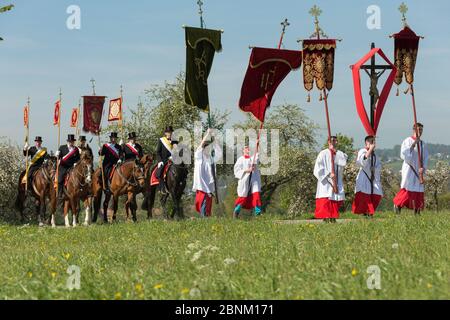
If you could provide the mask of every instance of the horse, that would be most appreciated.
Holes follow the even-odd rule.
[[[90,215],[91,203],[90,199],[92,194],[92,184],[93,158],[93,153],[89,146],[81,149],[80,156],[80,160],[75,165],[67,174],[66,181],[67,181],[65,189],[63,193],[64,205],[64,218],[66,227],[70,227],[70,223],[68,215],[70,209],[72,213],[72,223],[73,227],[76,227],[78,223],[78,219],[80,211],[80,201],[84,202],[86,211],[86,215],[84,225],[88,225],[90,220]],[[55,217],[53,213],[51,223],[54,228],[55,225]]]
[[[108,222],[107,213],[108,207],[111,197],[113,198],[113,212],[112,221],[115,221],[118,208],[119,196],[126,194],[127,196],[127,200],[125,204],[126,218],[128,220],[131,214],[133,222],[137,222],[137,210],[136,195],[146,190],[146,183],[147,179],[153,159],[152,155],[145,155],[139,160],[129,160],[116,166],[111,179],[110,188],[110,192],[105,192],[105,198],[103,204],[103,218],[104,222]],[[96,220],[100,205],[99,205],[102,193],[102,189],[99,190],[100,182],[102,186],[100,171],[96,177],[98,182],[94,184],[93,188],[94,196],[94,222]]]
[[[56,195],[53,191],[53,182],[56,171],[56,157],[47,156],[42,165],[34,174],[31,185],[28,185],[28,190],[35,199],[36,209],[39,226],[45,226],[46,201],[47,199],[49,200],[52,216],[56,210]],[[24,204],[27,196],[27,192],[25,189],[25,183],[23,183],[23,179],[26,173],[26,170],[19,175],[18,192],[15,204],[16,209],[20,212],[22,222],[24,222]]]
[[[171,161],[169,161],[166,176],[166,185],[168,193],[160,193],[160,201],[163,212],[163,216],[165,219],[169,219],[166,209],[166,205],[169,195],[171,196],[174,206],[170,216],[170,219],[173,219],[176,213],[178,218],[184,219],[184,214],[181,205],[181,198],[184,192],[185,187],[188,174],[188,170],[184,163],[179,164],[175,164]],[[147,218],[151,220],[155,199],[155,197],[158,185],[151,185],[149,182],[146,195],[142,207],[147,209]]]

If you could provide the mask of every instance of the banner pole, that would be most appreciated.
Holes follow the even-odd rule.
[[[121,85],[120,88],[120,94],[121,102],[120,119],[119,123],[122,139],[125,139],[124,135],[123,122],[123,85]]]
[[[59,101],[58,120],[58,124],[57,143],[57,148],[55,149],[59,150],[60,142],[60,130],[62,103],[62,91],[60,87],[59,94]],[[57,163],[56,174],[55,176],[56,192],[58,198],[59,190],[59,185],[58,181],[59,173],[60,159],[58,159]]]
[[[30,120],[29,122],[30,116],[29,118],[30,112],[30,97],[28,97],[27,104],[27,115],[26,132],[26,136],[25,141],[27,145],[29,142],[29,126]],[[29,151],[29,147],[28,145],[26,152],[26,161],[25,184],[25,192],[28,191],[28,175],[29,171],[28,164]]]
[[[413,85],[411,82],[410,87],[410,89],[412,100],[413,113],[415,130],[416,135],[416,139],[420,139],[419,134],[419,129],[417,126],[417,115],[416,111],[415,94]],[[417,144],[418,150],[418,157],[419,169],[423,169],[422,152],[420,143]],[[419,172],[419,176],[420,184],[424,184],[424,181],[423,172]]]

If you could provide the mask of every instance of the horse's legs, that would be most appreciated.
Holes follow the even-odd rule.
[[[69,200],[65,200],[64,203],[64,211],[63,209],[64,215],[65,227],[70,227],[70,223],[68,215],[69,209],[70,203],[69,205]]]
[[[92,197],[88,197],[84,202],[85,210],[85,217],[84,226],[88,226],[90,224],[91,218],[91,213]]]
[[[73,227],[76,227],[78,223],[78,216],[80,208],[79,207],[79,203],[80,203],[79,199],[75,199],[75,198],[70,201],[72,210],[72,223]]]
[[[115,194],[113,196],[113,216],[112,220],[115,221],[116,221],[116,216],[118,208],[119,200],[119,196]]]
[[[50,223],[52,227],[56,227],[56,218],[55,220],[56,208],[57,204],[56,197],[56,190],[54,190],[53,186],[49,186],[49,197],[51,214],[51,218]]]
[[[110,193],[105,193],[105,196],[103,206],[103,219],[105,223],[108,222],[108,207],[111,197]]]
[[[163,215],[164,219],[169,219],[169,217],[167,213],[166,207],[166,203],[168,198],[168,194],[161,194],[160,197],[160,201],[163,212]]]
[[[152,211],[154,206],[156,191],[156,187],[152,186],[149,190],[146,198],[147,204],[147,218],[150,219],[152,218]]]
[[[44,191],[40,196],[39,203],[40,203],[39,207],[39,211],[38,218],[39,226],[44,226],[45,222],[46,204],[46,199]]]
[[[127,201],[125,203],[126,219],[127,222],[129,219],[131,203],[131,194],[129,191],[127,194]]]
[[[101,204],[102,192],[101,190],[93,197],[94,198],[90,201],[93,202],[93,215],[92,222],[95,223],[97,222],[98,214],[100,210]]]
[[[132,193],[132,200],[130,205],[131,209],[133,222],[137,222],[137,214],[136,216],[137,209],[136,194]]]
[[[18,192],[15,204],[17,210],[19,211],[20,215],[21,223],[24,223],[25,219],[24,214],[24,203],[26,198],[26,194],[25,190],[21,188],[21,183],[19,182]]]

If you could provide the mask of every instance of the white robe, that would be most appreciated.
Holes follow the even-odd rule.
[[[424,185],[420,183],[419,178],[416,176],[419,174],[418,145],[415,146],[414,150],[411,150],[411,147],[415,140],[411,137],[407,137],[403,142],[401,148],[401,152],[400,156],[402,160],[404,160],[401,171],[402,173],[401,188],[408,191],[417,192],[424,192]],[[423,162],[424,174],[428,164],[428,152],[426,144],[421,141],[421,151]],[[410,167],[412,166],[414,170]]]
[[[316,199],[325,198],[334,201],[341,201],[345,200],[345,196],[343,182],[343,172],[346,165],[348,156],[341,151],[337,151],[334,162],[335,166],[335,171],[337,182],[338,193],[333,193],[333,182],[330,176],[331,172],[331,153],[329,149],[327,149],[320,152],[316,160],[314,171],[314,176],[318,179],[316,194]]]
[[[371,157],[365,159],[367,149],[363,148],[358,153],[356,160],[356,164],[360,169],[356,179],[355,193],[360,192],[370,195],[372,193],[371,184]],[[375,167],[373,186],[373,194],[382,196],[383,194],[381,182],[381,162],[378,156],[377,157],[375,153],[374,162],[374,169]]]
[[[261,178],[260,171],[258,167],[259,159],[259,154],[257,154],[255,161],[255,169],[252,174],[243,172],[247,169],[250,169],[252,165],[254,156],[251,156],[248,160],[243,156],[239,157],[236,162],[234,168],[234,174],[237,179],[239,179],[238,184],[237,191],[238,197],[247,197],[249,194],[249,185],[251,184],[251,193],[261,192]],[[251,182],[249,184],[250,174],[251,176]]]
[[[202,191],[211,194],[215,192],[214,182],[212,168],[212,161],[211,156],[205,153],[211,149],[209,148],[206,149],[199,147],[196,151],[194,155],[194,164],[193,187],[193,191]],[[222,151],[219,146],[215,145],[214,148],[214,164],[222,158]]]

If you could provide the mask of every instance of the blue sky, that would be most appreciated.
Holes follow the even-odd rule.
[[[120,84],[124,85],[126,106],[135,106],[143,91],[153,85],[172,80],[185,67],[185,53],[183,24],[197,26],[199,22],[195,0],[142,1],[93,0],[11,0],[7,2],[1,0],[2,4],[15,3],[15,9],[0,16],[0,35],[6,40],[0,43],[0,136],[6,136],[19,143],[23,142],[22,111],[28,95],[32,98],[31,135],[42,135],[51,149],[56,148],[56,129],[51,126],[53,104],[57,99],[59,88],[63,89],[63,138],[69,131],[69,111],[78,104],[79,96],[91,93],[90,80],[93,76],[97,82],[97,94],[103,94],[111,98],[118,96]],[[400,15],[397,9],[401,1],[383,0],[346,0],[340,1],[274,0],[204,0],[206,27],[226,30],[223,36],[223,51],[216,56],[209,83],[212,108],[232,110],[231,122],[241,121],[243,117],[237,106],[242,82],[247,66],[250,52],[248,45],[276,47],[280,33],[280,22],[287,17],[291,23],[285,37],[284,46],[288,49],[298,49],[297,39],[308,37],[313,32],[313,18],[307,13],[315,3],[322,8],[321,25],[330,37],[344,38],[337,48],[334,87],[329,98],[333,131],[350,135],[358,141],[366,135],[356,113],[349,65],[353,64],[369,50],[370,42],[374,41],[391,59],[393,55],[393,41],[387,36],[401,29]],[[426,37],[421,43],[416,71],[415,86],[419,120],[425,124],[424,140],[436,143],[447,143],[450,114],[448,93],[450,88],[447,79],[450,72],[449,1],[407,1],[409,7],[408,22],[417,33]],[[412,115],[410,97],[403,95],[396,97],[393,89],[379,128],[379,147],[390,147],[401,142],[411,131]],[[309,117],[322,126],[321,139],[326,135],[323,106],[313,94],[312,103],[306,103],[306,93],[303,88],[301,71],[290,74],[277,91],[272,104],[293,103],[301,105]],[[70,30],[66,27],[67,7],[74,4],[81,7],[81,30]],[[366,12],[368,5],[378,5],[381,9],[381,30],[369,30],[365,23],[369,16]]]

